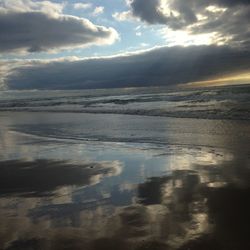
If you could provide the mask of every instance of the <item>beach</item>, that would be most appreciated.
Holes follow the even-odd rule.
[[[0,250],[250,250],[250,25],[250,0],[231,1],[227,0],[202,1],[196,0],[35,0],[0,0]]]
[[[0,236],[0,249],[164,249],[221,249],[247,249],[250,245],[248,234],[249,230],[250,188],[250,166],[249,162],[250,126],[247,120],[187,118],[120,114],[59,112],[1,111],[0,116],[0,214],[1,221]]]

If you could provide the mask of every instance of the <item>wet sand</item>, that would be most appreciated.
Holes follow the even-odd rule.
[[[250,123],[245,121],[207,120],[127,116],[121,115],[27,113],[1,112],[0,120],[0,249],[74,249],[93,250],[110,249],[195,250],[241,250],[250,249],[249,229],[250,219]]]

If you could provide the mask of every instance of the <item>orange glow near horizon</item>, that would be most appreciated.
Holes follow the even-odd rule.
[[[245,84],[249,84],[250,82],[250,72],[243,72],[245,73],[240,73],[233,75],[226,75],[228,76],[219,77],[215,79],[201,81],[186,83],[188,84],[182,84],[182,86],[197,87],[202,87],[217,86],[232,85]]]

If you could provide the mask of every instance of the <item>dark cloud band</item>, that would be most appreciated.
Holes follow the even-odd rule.
[[[11,89],[73,89],[123,87],[140,86],[173,85],[183,83],[205,80],[214,77],[218,77],[223,74],[231,73],[235,73],[250,69],[250,52],[223,46],[191,46],[189,47],[164,47],[126,56],[120,56],[109,58],[100,58],[85,60],[57,62],[43,63],[31,63],[27,66],[24,65],[13,69],[6,77],[5,85]]]

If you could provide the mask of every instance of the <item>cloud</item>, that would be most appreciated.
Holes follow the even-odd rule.
[[[133,16],[130,11],[125,11],[123,12],[116,12],[112,14],[112,16],[115,20],[120,21],[126,21],[134,18],[133,17]]]
[[[51,3],[47,1],[39,2],[35,2],[27,0],[17,1],[12,6],[9,1],[4,0],[0,6],[0,52],[4,53],[13,52],[29,52],[52,51],[56,51],[64,49],[71,49],[77,47],[84,47],[92,45],[100,45],[111,44],[119,38],[118,33],[113,28],[96,25],[86,19],[68,15],[61,14],[63,9],[63,5]],[[27,6],[23,4],[27,2]]]
[[[92,7],[92,4],[90,3],[76,3],[74,4],[73,5],[74,9],[88,9]]]
[[[104,13],[104,7],[102,6],[98,6],[94,9],[93,14],[95,16],[99,15],[103,13]]]
[[[10,71],[6,71],[4,76],[5,80],[3,84],[10,89],[72,89],[95,88],[104,88],[119,87],[173,85],[184,83],[206,80],[228,74],[232,74],[242,72],[250,69],[250,52],[223,46],[195,46],[183,47],[177,46],[175,47],[164,47],[133,53],[110,57],[104,57],[73,61],[58,61],[52,62],[35,61],[23,62],[21,61],[13,63]]]
[[[60,14],[62,13],[65,6],[65,4],[63,3],[56,3],[48,1],[43,1],[23,0],[14,0],[16,1],[10,0],[2,0],[0,3],[0,14],[2,13],[15,12],[27,12],[36,11],[46,13],[52,15]]]
[[[129,17],[131,16],[144,22],[150,25],[160,24],[165,26],[174,31],[179,30],[183,31],[191,35],[204,34],[208,35],[215,34],[217,38],[212,41],[216,44],[229,43],[233,46],[239,46],[244,47],[249,46],[250,38],[249,18],[250,16],[250,2],[246,0],[235,1],[223,0],[202,1],[192,0],[188,0],[184,1],[180,0],[148,0],[146,5],[144,0],[130,0],[129,3],[130,8],[127,12],[115,13],[114,17],[115,17],[121,21],[127,20],[123,16]]]
[[[144,0],[135,0],[130,2],[131,6],[133,15],[140,18],[142,20],[147,22],[151,24],[162,23],[167,23],[168,21],[168,17],[161,11],[160,7],[161,1],[159,0],[148,0],[146,5]]]

